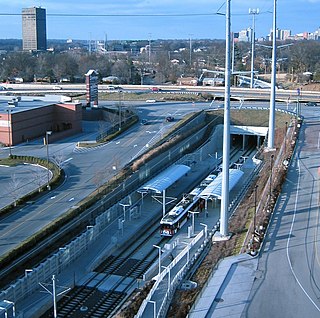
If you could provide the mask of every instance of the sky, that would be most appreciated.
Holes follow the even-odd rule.
[[[1,0],[0,13],[0,39],[22,39],[21,10],[29,7],[40,6],[46,9],[47,17],[47,39],[65,39],[102,40],[106,39],[112,40],[193,39],[225,39],[225,18],[224,14],[226,9],[225,0],[20,0]],[[294,34],[305,32],[313,32],[320,27],[320,0],[277,0],[277,28],[289,30]],[[264,37],[268,35],[272,26],[273,0],[231,0],[231,31],[236,32],[252,26],[252,15],[249,15],[249,9],[259,9],[259,14],[255,16],[256,24],[256,37]]]

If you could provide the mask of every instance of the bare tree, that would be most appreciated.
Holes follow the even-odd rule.
[[[20,197],[21,192],[22,182],[21,180],[17,178],[15,174],[13,174],[9,183],[9,193],[8,191],[9,196],[13,198],[14,202],[14,206],[18,205],[17,204],[17,201]]]
[[[41,169],[37,169],[32,171],[33,177],[33,179],[37,186],[40,193],[41,189],[41,186],[47,182],[47,172],[42,167]]]
[[[59,169],[59,174],[60,172],[62,169],[62,168],[64,161],[64,157],[62,153],[61,152],[57,155],[53,155],[51,158],[53,162],[57,165]]]

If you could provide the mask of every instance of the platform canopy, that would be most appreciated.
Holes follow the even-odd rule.
[[[200,194],[200,197],[206,199],[212,198],[216,198],[221,199],[222,187],[222,173],[220,173],[217,177],[217,178],[212,181]],[[230,192],[233,188],[238,182],[244,173],[243,171],[236,169],[229,169],[229,190]]]
[[[168,168],[155,177],[138,189],[138,192],[142,192],[153,191],[157,193],[161,193],[173,184],[188,172],[192,169],[188,166],[184,165],[173,165]]]

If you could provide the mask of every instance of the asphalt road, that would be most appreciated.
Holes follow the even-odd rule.
[[[320,260],[319,255],[320,249],[319,244],[320,240],[319,223],[320,219],[319,212],[319,196],[320,176],[319,172],[320,146],[320,124],[319,119],[320,109],[303,108],[303,114],[305,118],[293,162],[290,168],[283,191],[279,199],[262,254],[259,259],[259,264],[255,282],[252,290],[249,303],[242,317],[255,318],[283,317],[281,318],[320,317]]]

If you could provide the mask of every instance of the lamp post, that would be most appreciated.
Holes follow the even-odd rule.
[[[52,133],[52,131],[46,131],[45,142],[46,140],[46,145],[47,161],[47,189],[50,190],[50,178],[49,161],[49,135],[53,134]]]
[[[270,105],[269,118],[269,126],[268,147],[269,149],[273,149],[274,147],[275,122],[275,107],[276,87],[276,63],[277,57],[276,52],[277,48],[276,39],[276,34],[277,30],[276,28],[277,16],[276,12],[277,6],[277,0],[274,0],[273,19],[273,23],[272,52],[272,64],[271,85]]]
[[[8,134],[9,150],[9,157],[13,156],[12,155],[11,146],[11,109],[9,109],[11,108],[7,109],[8,115]]]
[[[259,9],[249,9],[249,14],[253,15],[253,21],[251,39],[252,44],[251,55],[251,75],[250,88],[254,88],[254,67],[255,49],[255,15],[259,14]]]
[[[158,245],[153,245],[153,247],[157,248],[159,252],[158,253],[159,257],[158,264],[158,274],[160,278],[161,270],[161,247],[157,246]]]

